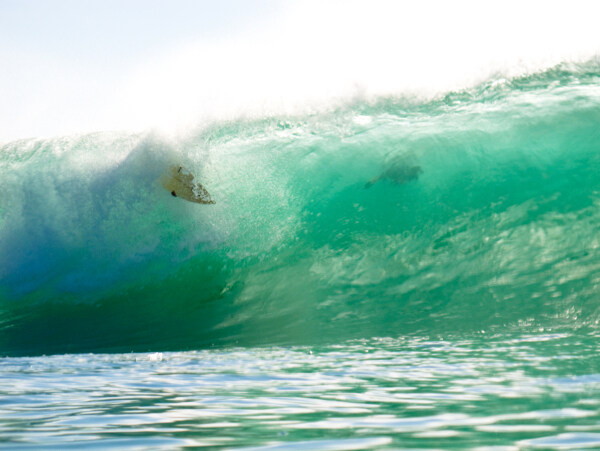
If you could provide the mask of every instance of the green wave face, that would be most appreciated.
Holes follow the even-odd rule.
[[[500,79],[426,103],[395,97],[349,104],[327,112],[298,117],[239,120],[203,128],[176,143],[153,136],[97,134],[57,139],[12,142],[0,148],[0,354],[18,355],[80,351],[178,350],[233,344],[239,345],[332,342],[350,338],[415,334],[436,335],[517,328],[595,327],[599,318],[597,305],[600,262],[600,64],[593,62],[580,66],[562,66],[544,73],[511,80]],[[217,204],[203,206],[172,197],[160,184],[161,174],[172,164],[184,164],[206,188]]]

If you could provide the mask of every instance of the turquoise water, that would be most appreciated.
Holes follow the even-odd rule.
[[[0,148],[0,334],[2,413],[0,439],[14,446],[213,447],[265,446],[282,442],[292,449],[373,449],[378,447],[432,449],[598,448],[598,341],[600,262],[600,63],[592,61],[582,65],[562,65],[546,72],[510,79],[498,77],[473,88],[426,101],[408,97],[356,100],[303,116],[246,118],[204,125],[175,139],[154,134],[100,133],[5,143]],[[175,198],[161,187],[160,177],[171,164],[185,165],[209,191],[216,205],[197,205]]]
[[[167,353],[119,354],[84,354],[2,359],[0,365],[0,437],[2,449],[109,449],[184,449],[339,450],[403,449],[436,450],[600,449],[600,379],[597,334],[538,333],[534,334],[479,335],[445,340],[390,338],[359,340],[327,346],[237,348]]]

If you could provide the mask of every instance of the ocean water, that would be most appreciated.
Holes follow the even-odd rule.
[[[323,449],[600,449],[598,322],[600,318],[600,63],[594,59],[516,78],[496,77],[474,87],[426,100],[406,96],[354,99],[328,109],[297,115],[240,118],[205,124],[173,139],[153,133],[108,132],[10,142],[0,146],[0,356],[0,442],[7,447],[196,448]],[[160,177],[173,163],[186,166],[206,188],[216,203],[202,206],[174,198],[160,185]]]
[[[184,449],[339,450],[402,449],[437,450],[600,449],[600,376],[598,372],[597,333],[581,334],[539,332],[528,334],[476,335],[454,339],[386,338],[347,341],[338,345],[236,348],[165,353],[85,354],[11,358],[1,361],[0,437],[2,449],[79,449],[83,448],[148,449]]]

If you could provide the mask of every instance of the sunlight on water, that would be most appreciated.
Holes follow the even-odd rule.
[[[384,0],[224,1],[0,1],[0,397],[0,449],[323,451],[370,450],[473,451],[600,450],[600,89],[599,2],[585,0],[480,2],[475,0],[402,2]]]
[[[383,96],[376,101],[355,100],[337,109],[306,115],[235,120],[204,125],[175,142],[160,136],[106,133],[14,142],[0,147],[0,361],[0,447],[8,449],[48,448],[333,450],[390,449],[501,451],[525,449],[598,449],[600,445],[600,379],[598,353],[600,241],[599,61],[578,65],[563,64],[540,74],[493,81],[427,101]],[[203,206],[175,197],[160,184],[161,175],[172,165],[184,166],[217,203]]]
[[[278,347],[173,353],[93,355],[87,354],[31,358],[6,358],[0,361],[0,434],[5,449],[98,447],[118,449],[206,447],[210,449],[327,450],[399,449],[519,449],[524,448],[565,449],[596,448],[600,442],[600,377],[596,350],[597,334],[539,333],[487,337],[483,334],[461,339],[378,339],[355,341],[327,347]]]

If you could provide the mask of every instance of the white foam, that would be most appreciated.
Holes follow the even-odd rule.
[[[459,1],[390,2],[370,1],[289,2],[270,24],[257,30],[250,29],[224,38],[191,42],[136,62],[118,75],[91,73],[64,64],[64,71],[77,71],[78,77],[65,77],[61,70],[43,73],[44,83],[54,86],[34,97],[24,96],[18,109],[25,113],[17,114],[7,105],[0,106],[0,115],[3,125],[0,140],[14,139],[26,135],[54,134],[111,129],[176,131],[210,118],[222,119],[242,114],[259,115],[303,112],[321,108],[343,99],[406,93],[427,96],[471,85],[496,73],[508,77],[549,67],[563,61],[583,60],[600,53],[597,25],[600,3],[592,1],[513,1],[493,2]],[[36,84],[36,79],[33,75],[27,83]]]

